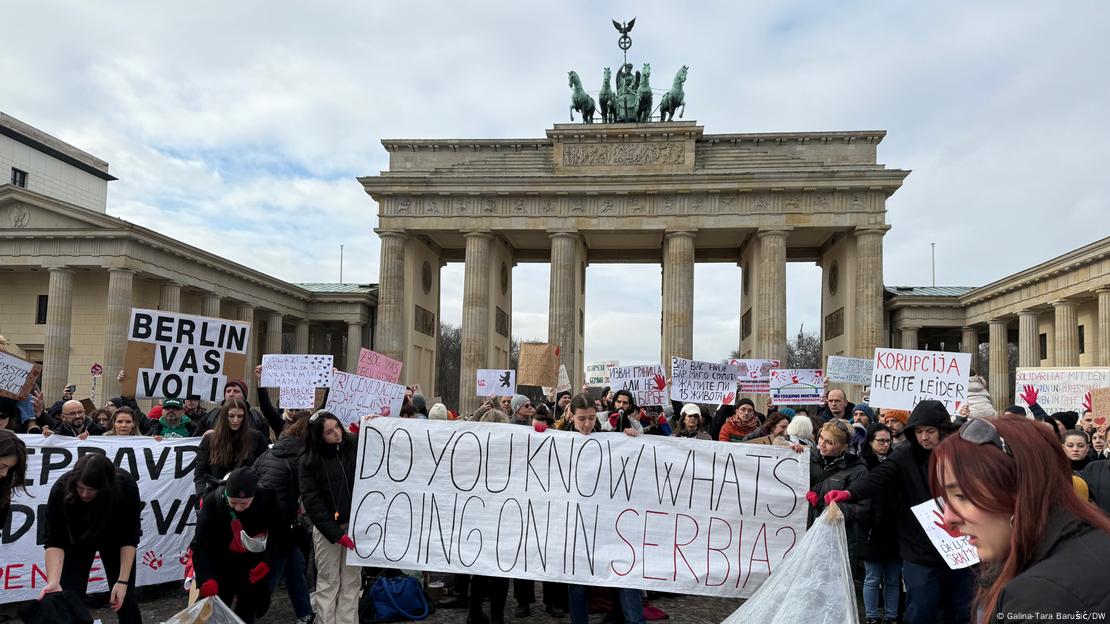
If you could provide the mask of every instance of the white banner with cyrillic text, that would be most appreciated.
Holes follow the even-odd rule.
[[[544,433],[506,424],[375,418],[361,427],[350,533],[356,545],[346,560],[353,565],[434,571],[735,597],[748,597],[781,563],[805,532],[810,458],[789,448],[649,436],[630,437],[619,433],[586,435],[549,429]]]

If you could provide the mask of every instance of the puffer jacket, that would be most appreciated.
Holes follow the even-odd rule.
[[[304,448],[303,438],[288,435],[281,438],[255,461],[253,467],[259,478],[259,487],[267,489],[274,493],[283,519],[291,523],[297,517],[300,506],[300,491],[298,471],[299,467],[299,458]]]
[[[256,459],[267,450],[267,442],[262,433],[248,427],[250,451],[245,461],[241,464],[213,464],[210,457],[212,436],[204,436],[198,446],[194,474],[194,484],[197,496],[201,498],[218,487],[226,475],[236,468],[252,465]]]
[[[342,443],[327,448],[316,465],[309,465],[307,455],[301,455],[299,462],[299,482],[305,513],[315,528],[332,543],[336,543],[345,533],[350,520],[357,449],[357,445],[353,438],[345,437]]]
[[[1106,513],[1110,515],[1110,460],[1091,461],[1078,475],[1087,483],[1089,493],[1092,501]]]

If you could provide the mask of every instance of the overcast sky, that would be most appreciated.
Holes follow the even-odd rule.
[[[590,85],[620,56],[610,18],[637,19],[629,58],[669,77],[682,64],[690,65],[685,118],[699,121],[707,133],[885,129],[878,160],[890,167],[914,171],[888,203],[884,272],[887,285],[929,285],[929,242],[937,243],[937,284],[979,286],[1110,234],[1110,114],[1110,3],[1104,1],[866,2],[657,3],[537,2],[250,2],[19,2],[4,7],[4,45],[0,60],[0,109],[108,161],[118,181],[110,184],[108,212],[289,281],[338,281],[340,244],[346,245],[345,281],[377,282],[376,206],[354,179],[386,168],[382,138],[483,138],[542,137],[545,129],[567,119],[566,70],[576,69]],[[659,358],[659,265],[594,265],[588,270],[586,358],[646,362]],[[696,268],[694,356],[718,360],[738,345],[738,267],[713,263]],[[514,333],[525,339],[547,338],[548,266],[521,264],[514,270]],[[810,264],[788,267],[788,332],[819,327],[819,270]],[[462,264],[443,269],[442,320],[460,323]],[[615,297],[625,302],[618,313],[605,303]]]

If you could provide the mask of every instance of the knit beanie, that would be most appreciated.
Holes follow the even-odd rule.
[[[445,405],[441,403],[435,403],[430,409],[428,413],[428,420],[448,420],[448,411]]]
[[[529,398],[523,395],[519,394],[514,394],[511,400],[511,410],[512,414],[511,417],[515,419],[515,415],[520,407],[525,403],[530,402]]]
[[[796,413],[794,409],[789,407],[785,407],[778,410],[778,413],[784,415],[788,420],[792,420],[795,417]]]
[[[243,380],[239,379],[231,379],[227,381],[226,385],[231,385],[238,386],[245,398],[249,392],[247,384]]]
[[[411,397],[411,401],[414,409],[417,413],[426,414],[427,405],[426,398],[422,394],[414,393]]]
[[[859,403],[854,406],[854,411],[861,411],[869,418],[872,423],[875,422],[875,416],[873,411],[868,404],[864,403]]]
[[[743,406],[741,405],[746,405],[751,406],[754,410],[755,406],[754,403],[751,399],[745,398],[740,398],[736,403],[736,407]]]
[[[225,489],[229,497],[244,498],[251,498],[256,494],[258,487],[258,476],[251,468],[245,467],[234,469],[230,474],[226,482]]]
[[[682,408],[680,414],[684,416],[691,414],[701,416],[701,412],[700,408],[696,405],[691,403],[686,403]]]

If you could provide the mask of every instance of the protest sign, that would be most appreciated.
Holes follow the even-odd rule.
[[[877,348],[875,352],[870,397],[870,407],[910,410],[921,400],[940,400],[953,415],[967,399],[971,354],[967,353]]]
[[[122,395],[140,398],[196,398],[211,402],[221,402],[228,377],[242,377],[246,372],[246,353],[250,344],[250,323],[144,309],[132,309],[128,332],[128,342],[124,360],[125,377],[122,390]]]
[[[769,385],[771,402],[775,405],[804,404],[819,404],[824,393],[824,372],[820,369],[772,369]]]
[[[477,369],[477,375],[476,390],[478,396],[485,397],[491,394],[495,394],[499,396],[506,396],[516,394],[516,372],[512,370],[498,369]]]
[[[620,365],[619,361],[612,360],[591,363],[586,366],[586,383],[590,385],[609,385],[610,381],[610,370]]]
[[[5,351],[0,351],[0,397],[19,400],[25,399],[34,387],[35,382],[41,373],[41,366],[13,355]]]
[[[349,533],[356,544],[346,559],[352,565],[433,571],[735,597],[747,597],[779,567],[806,531],[809,456],[783,447],[736,444],[652,436],[590,435],[552,430],[539,434],[528,428],[488,423],[376,418],[361,426]]]
[[[744,393],[769,394],[770,371],[780,365],[779,360],[763,359],[730,359],[728,363],[738,368],[737,378],[740,383],[740,391]]]
[[[730,403],[735,396],[737,384],[737,367],[732,365],[693,360],[672,356],[671,367],[672,376],[671,385],[671,399],[685,402],[715,404]]]
[[[554,387],[558,385],[558,372],[560,364],[559,350],[556,345],[545,343],[535,343],[525,342],[520,344],[520,352],[516,383],[521,385]]]
[[[407,390],[405,386],[342,372],[334,373],[325,409],[335,415],[347,426],[367,415],[376,414],[383,416],[398,416]]]
[[[316,404],[316,389],[312,387],[281,386],[279,389],[279,406],[283,409],[314,409]]]
[[[664,405],[669,402],[666,389],[666,381],[662,365],[658,364],[614,367],[610,370],[610,378],[609,383],[611,391],[626,390],[632,394],[636,406],[645,406]]]
[[[571,388],[571,384],[568,372],[565,366],[560,363],[558,377],[558,385],[554,388],[546,386],[542,388],[545,395],[553,396],[555,394],[563,392],[569,392]]]
[[[1099,388],[1091,391],[1091,410],[1094,414],[1096,425],[1105,425],[1110,415],[1110,388]]]
[[[20,435],[28,450],[27,493],[13,492],[10,515],[0,526],[0,603],[35,600],[46,583],[45,553],[41,539],[50,489],[64,474],[71,470],[79,457],[90,452],[104,453],[118,466],[136,478],[143,505],[141,515],[142,533],[136,554],[137,584],[141,586],[182,580],[186,552],[193,535],[196,520],[193,472],[199,438],[167,439],[161,442],[144,436],[90,437],[85,440],[57,435],[48,437]],[[96,563],[90,573],[89,593],[108,591],[102,567]]]
[[[846,383],[864,386],[869,386],[872,380],[873,366],[873,360],[864,358],[857,358],[831,355],[827,357],[826,375],[829,381],[834,382]]]
[[[277,387],[306,388],[327,387],[331,385],[333,366],[333,355],[262,354],[262,373],[260,383],[261,387]]]
[[[956,531],[951,532],[947,529],[943,520],[943,499],[930,500],[911,507],[915,517],[938,552],[944,559],[950,569],[960,569],[969,567],[976,564],[980,561],[975,547],[969,543],[969,538]]]
[[[1026,386],[1031,386],[1038,391],[1037,402],[1048,414],[1060,411],[1081,411],[1086,395],[1096,389],[1110,387],[1110,367],[1091,367],[1089,368],[1017,368],[1015,378],[1016,389],[1015,394],[1017,406],[1029,407],[1022,397]]]
[[[403,363],[366,348],[360,348],[359,360],[356,372],[359,376],[382,380],[392,383],[398,383]]]

